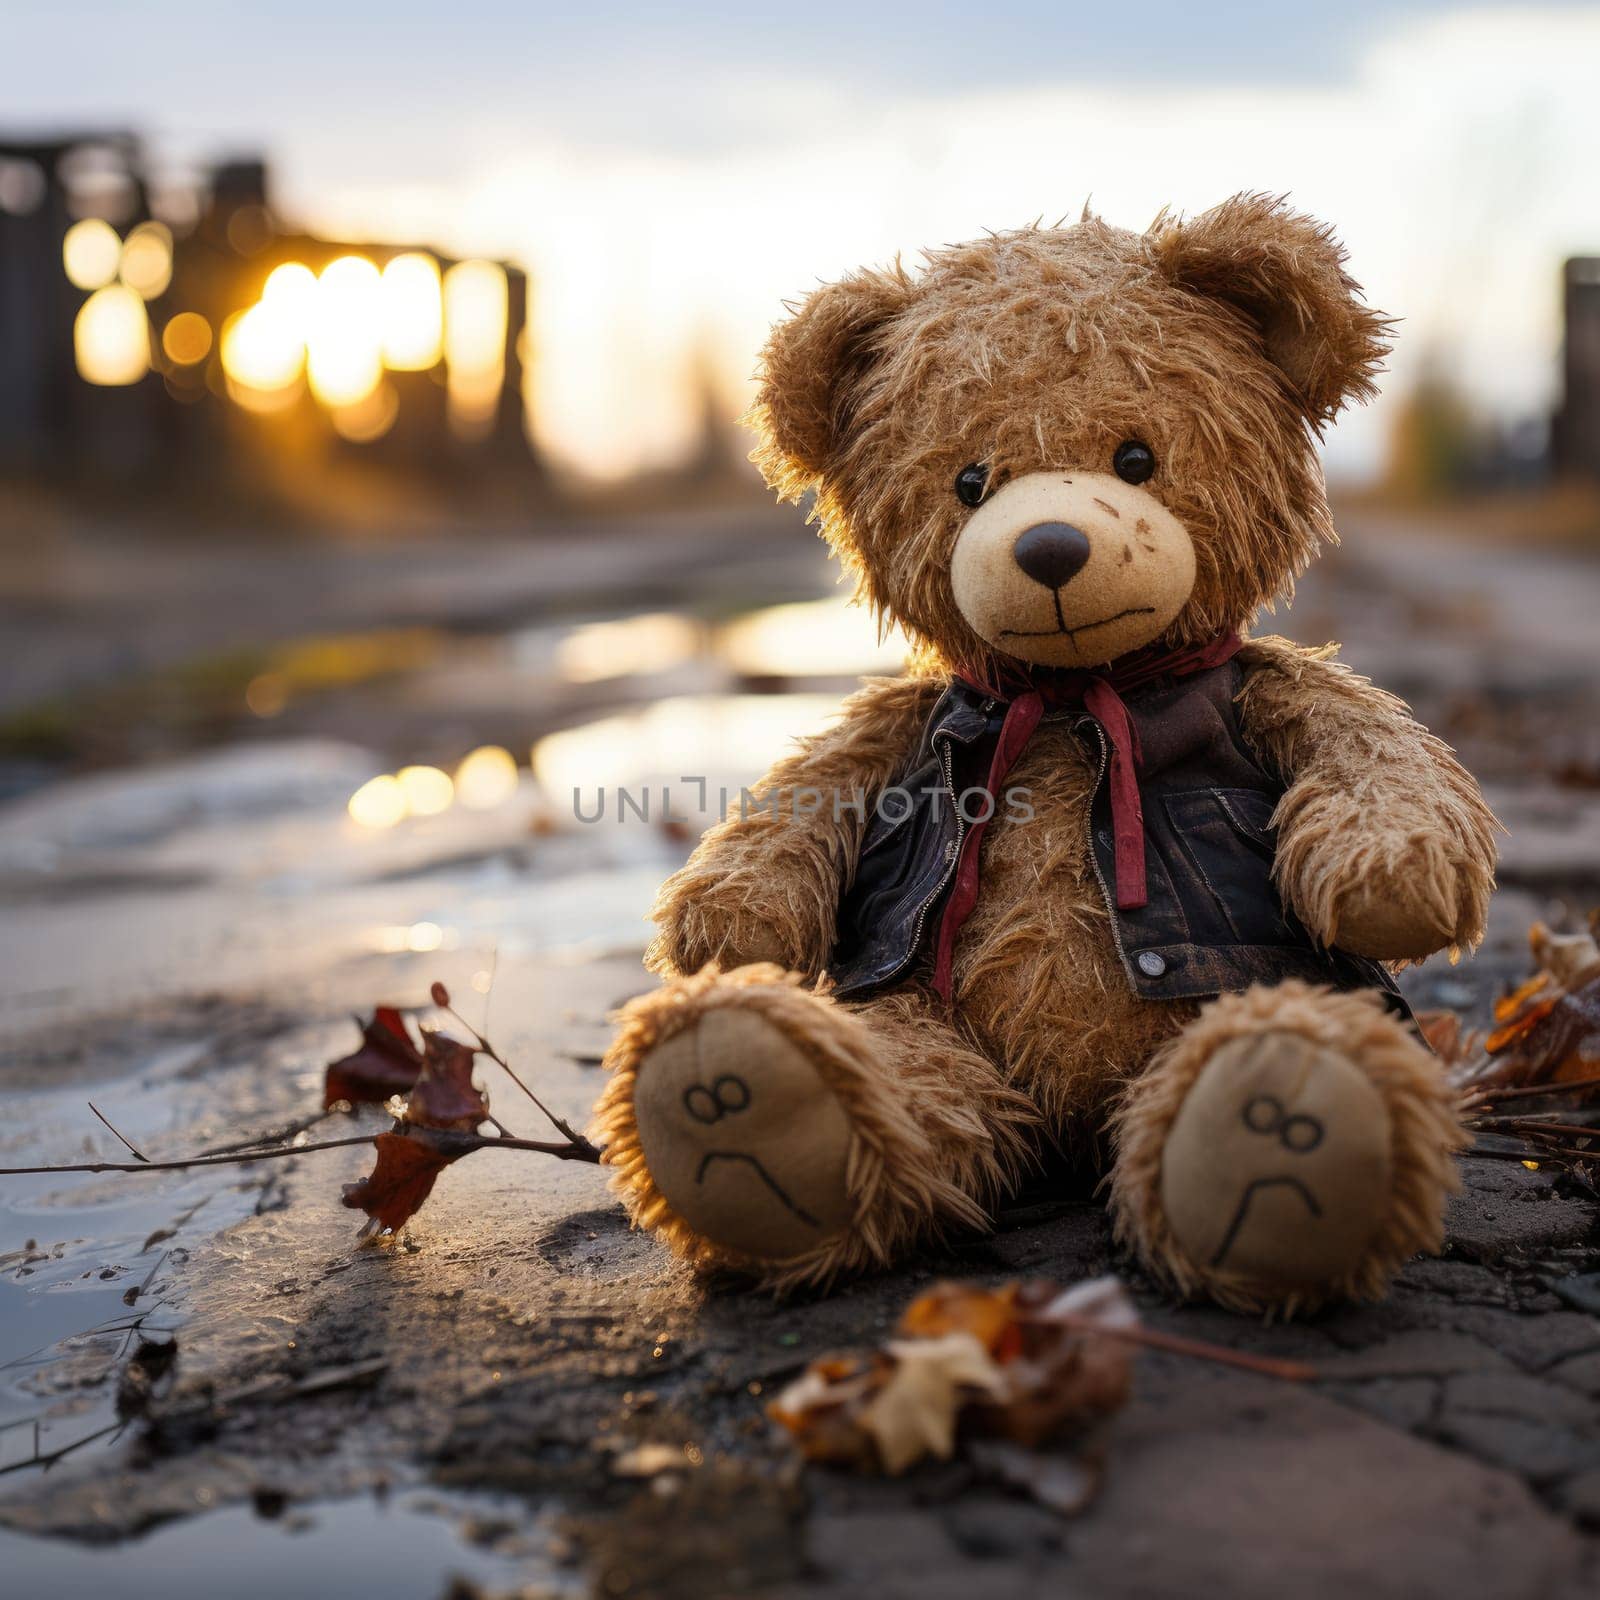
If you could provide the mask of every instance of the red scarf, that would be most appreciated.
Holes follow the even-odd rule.
[[[1164,651],[1149,645],[1100,668],[1007,674],[994,684],[974,673],[961,674],[961,680],[979,692],[1008,704],[985,787],[991,799],[986,816],[970,824],[964,839],[953,885],[940,920],[933,985],[947,1001],[951,996],[953,954],[957,933],[977,903],[979,888],[979,851],[982,837],[999,803],[1001,784],[1024,751],[1047,707],[1082,708],[1103,728],[1109,742],[1110,796],[1114,830],[1116,903],[1119,910],[1133,910],[1147,904],[1142,804],[1138,786],[1140,755],[1137,733],[1122,696],[1158,679],[1184,677],[1222,665],[1240,649],[1242,640],[1232,631],[1205,644]]]

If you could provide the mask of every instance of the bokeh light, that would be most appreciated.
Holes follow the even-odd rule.
[[[406,795],[398,779],[394,775],[386,774],[371,779],[356,790],[347,803],[348,814],[360,826],[376,829],[393,827],[406,817],[408,809]]]
[[[287,705],[289,698],[289,681],[282,672],[267,671],[252,678],[246,686],[245,697],[247,708],[256,716],[263,719],[269,719],[280,715]]]
[[[269,274],[261,294],[262,303],[270,305],[281,315],[296,322],[303,333],[311,318],[317,287],[316,275],[303,263],[291,261],[281,264]]]
[[[111,284],[117,273],[122,253],[122,243],[114,228],[99,218],[88,218],[73,224],[63,238],[62,254],[66,276],[76,287],[86,290],[97,290]]]
[[[409,813],[416,816],[429,816],[441,813],[449,808],[454,796],[454,786],[450,776],[439,768],[425,765],[413,765],[402,768],[397,776]]]
[[[661,672],[694,657],[703,645],[701,626],[687,617],[673,613],[643,613],[623,621],[603,621],[577,626],[561,641],[556,650],[556,664],[562,678],[572,683],[591,683],[643,673]]]
[[[345,439],[355,443],[370,443],[384,436],[394,424],[399,411],[399,397],[392,385],[382,382],[353,404],[333,408],[331,416],[336,431]]]
[[[180,312],[167,322],[162,334],[162,348],[169,361],[179,365],[192,365],[204,360],[212,345],[212,330],[206,319],[195,311]]]
[[[43,170],[36,161],[26,158],[0,158],[0,211],[19,216],[25,216],[34,212],[44,200],[48,191],[48,183]]]
[[[278,304],[263,300],[230,320],[223,328],[220,356],[226,376],[242,390],[268,396],[286,389],[298,379],[305,356],[305,345],[292,317]]]
[[[380,308],[383,360],[391,370],[428,370],[439,362],[443,346],[443,303],[439,267],[431,257],[420,253],[405,253],[386,263],[381,275]]]
[[[150,342],[148,321],[143,300],[132,290],[119,284],[96,290],[82,306],[74,322],[74,350],[78,373],[89,383],[102,386],[126,386],[140,381],[150,368]]]
[[[443,279],[448,412],[453,430],[462,438],[480,438],[491,429],[503,385],[508,316],[508,286],[504,269],[488,260],[470,260],[455,264]]]
[[[454,776],[455,794],[461,805],[471,810],[490,810],[506,803],[517,791],[519,780],[516,760],[508,750],[497,746],[483,746],[472,751],[461,762]]]
[[[134,290],[146,300],[153,300],[165,293],[170,284],[173,267],[173,244],[171,231],[161,222],[145,222],[134,228],[121,248],[119,276],[123,284]]]
[[[382,377],[382,334],[378,303],[379,270],[367,259],[351,255],[337,258],[319,275],[306,338],[308,376],[314,396],[330,409],[355,405],[376,388]]]

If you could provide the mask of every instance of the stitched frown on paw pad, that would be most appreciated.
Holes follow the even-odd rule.
[[[1381,1095],[1354,1061],[1291,1032],[1271,1031],[1237,1038],[1220,1047],[1194,1083],[1170,1131],[1162,1158],[1161,1199],[1174,1237],[1201,1270],[1277,1288],[1310,1288],[1340,1278],[1365,1251],[1382,1219],[1391,1191],[1390,1123]]]
[[[823,1242],[847,1223],[852,1212],[845,1180],[852,1132],[848,1115],[807,1056],[776,1026],[751,1010],[725,1006],[705,1012],[693,1024],[659,1043],[641,1065],[634,1100],[641,1151],[656,1187],[683,1220],[716,1245],[767,1261],[792,1258]]]

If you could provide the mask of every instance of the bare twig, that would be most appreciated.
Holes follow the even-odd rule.
[[[86,1102],[90,1110],[115,1137],[142,1163],[148,1163],[148,1158],[109,1121],[92,1102]]]
[[[484,1035],[455,1008],[443,984],[434,984],[432,996],[437,1005],[461,1024],[475,1039],[479,1051],[495,1062],[536,1106],[551,1124],[573,1145],[585,1153],[574,1158],[598,1162],[600,1152],[586,1137],[575,1130],[563,1119],[554,1114],[527,1085]]]
[[[373,1133],[302,1145],[154,1161],[141,1157],[138,1162],[104,1162],[0,1167],[0,1176],[60,1173],[146,1172],[189,1169],[197,1167],[246,1164],[374,1143],[382,1134]],[[484,1137],[452,1130],[428,1129],[429,1140],[463,1155],[479,1149],[523,1150],[552,1155],[559,1159],[598,1164],[601,1152],[585,1139],[558,1143],[506,1137]]]
[[[200,1153],[206,1155],[224,1155],[259,1147],[280,1144],[297,1136],[336,1114],[332,1109],[323,1109],[311,1115],[259,1136],[210,1147]]]
[[[119,1433],[128,1425],[124,1420],[118,1420],[47,1453],[39,1453],[39,1432],[35,1422],[34,1454],[28,1458],[10,1463],[0,1468],[0,1477],[30,1467],[38,1467],[46,1471],[57,1462],[80,1448],[107,1436]]]
[[[1474,1103],[1540,1096],[1554,1096],[1565,1092],[1596,1088],[1600,1088],[1600,1077],[1585,1078],[1524,1086],[1488,1086],[1470,1090],[1468,1097],[1469,1110]]]
[[[1300,1382],[1314,1380],[1317,1375],[1313,1368],[1303,1363],[1257,1355],[1148,1328],[1140,1324],[1125,1326],[1108,1325],[1091,1317],[1052,1313],[1047,1320],[1052,1324],[1087,1334],[1102,1336],[1238,1368],[1282,1380]]]
[[[1532,1136],[1545,1136],[1565,1139],[1578,1138],[1600,1138],[1600,1127],[1596,1127],[1558,1122],[1545,1122],[1533,1119],[1507,1116],[1482,1119],[1479,1125],[1484,1131],[1523,1133]]]

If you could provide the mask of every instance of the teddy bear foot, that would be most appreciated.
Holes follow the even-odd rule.
[[[1181,1286],[1240,1309],[1292,1312],[1335,1299],[1377,1296],[1408,1255],[1440,1246],[1444,1199],[1457,1184],[1450,1155],[1463,1141],[1442,1076],[1424,1050],[1373,998],[1285,985],[1215,1002],[1158,1060],[1122,1115],[1123,1149],[1114,1181],[1120,1226],[1157,1268]]]
[[[814,1251],[845,1228],[853,1213],[846,1178],[852,1138],[851,1119],[804,1050],[773,1021],[752,1006],[720,1005],[703,1011],[653,1045],[636,1065],[631,1109],[639,1154],[657,1193],[700,1242],[726,1255],[764,1263],[787,1260]]]
[[[1246,1279],[1273,1299],[1305,1292],[1344,1277],[1360,1262],[1390,1200],[1392,1131],[1382,1097],[1357,1065],[1342,1054],[1293,1032],[1270,1031],[1231,1040],[1217,1050],[1190,1090],[1166,1140],[1159,1195],[1177,1243],[1189,1258],[1220,1280]]]

